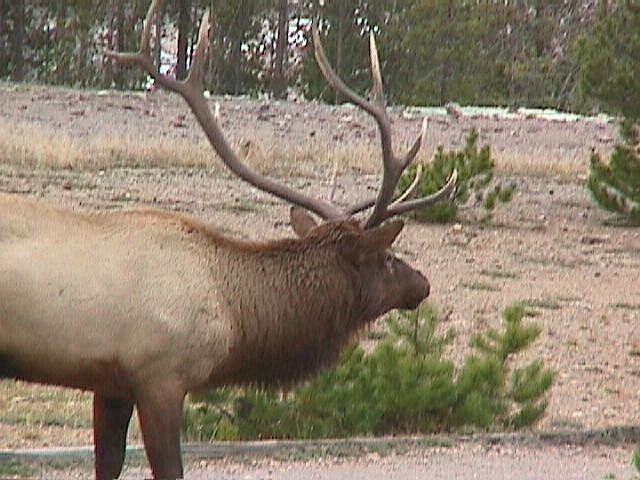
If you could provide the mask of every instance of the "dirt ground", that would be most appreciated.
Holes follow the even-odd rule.
[[[501,311],[513,302],[525,301],[536,310],[542,334],[529,356],[538,356],[558,374],[550,395],[547,415],[538,428],[543,431],[568,430],[582,431],[640,424],[640,327],[640,229],[616,225],[612,216],[594,206],[584,185],[591,149],[607,154],[617,138],[615,125],[600,120],[554,121],[522,115],[511,118],[444,116],[429,119],[428,150],[432,152],[436,145],[458,149],[471,128],[479,129],[481,144],[489,144],[503,179],[517,183],[517,193],[511,204],[498,208],[491,223],[478,222],[479,211],[472,207],[462,211],[459,223],[443,225],[408,224],[397,247],[403,256],[428,275],[432,287],[430,301],[448,314],[445,328],[453,327],[459,335],[449,354],[458,360],[468,353],[469,335],[499,324]],[[116,167],[84,165],[53,169],[7,163],[0,164],[0,189],[40,198],[59,205],[85,209],[113,209],[149,206],[188,213],[225,230],[229,235],[248,238],[272,238],[288,236],[287,206],[213,167]],[[202,135],[178,99],[162,94],[151,96],[0,85],[0,120],[6,137],[32,132],[35,139],[47,134],[53,146],[57,137],[76,142],[136,138],[159,143],[200,143]],[[268,141],[280,146],[284,156],[291,145],[310,144],[323,146],[376,145],[375,127],[359,112],[348,107],[332,108],[312,103],[220,98],[223,128],[236,145]],[[91,434],[86,424],[78,428],[0,423],[0,449],[91,444]],[[337,202],[347,202],[371,195],[380,179],[368,163],[339,168]],[[326,197],[330,189],[327,166],[317,167],[310,165],[288,165],[289,174],[280,179],[309,192]],[[394,129],[401,144],[407,144],[419,130],[421,118],[414,109],[394,110]],[[0,409],[12,403],[11,388],[3,388]],[[273,172],[282,172],[281,166],[273,165]]]

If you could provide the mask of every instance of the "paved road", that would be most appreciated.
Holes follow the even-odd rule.
[[[262,461],[251,465],[236,463],[226,465],[213,462],[203,462],[188,472],[188,479],[241,479],[245,480],[272,479],[292,480],[309,479],[342,480],[347,479],[396,480],[423,479],[438,480],[465,479],[574,480],[597,479],[634,479],[634,472],[630,464],[630,452],[623,449],[577,449],[573,447],[560,447],[537,449],[488,449],[478,446],[467,446],[467,448],[431,449],[422,452],[380,457],[374,453],[358,459],[318,459],[287,462]]]
[[[467,479],[570,480],[638,479],[638,475],[631,463],[636,440],[620,439],[550,438],[510,436],[486,437],[479,438],[455,438],[367,439],[336,442],[267,442],[186,446],[186,478],[193,480],[215,479],[232,480],[281,480],[313,479],[334,480],[357,479],[386,480],[428,479],[433,480]],[[25,452],[0,452],[0,473],[3,462],[24,461],[30,470],[23,470],[23,478],[71,479],[91,477],[91,448],[60,450],[53,449]],[[125,469],[123,479],[141,479],[149,476],[140,447],[129,451],[129,464],[144,465]]]

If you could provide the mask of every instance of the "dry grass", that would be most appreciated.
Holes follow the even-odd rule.
[[[207,166],[211,164],[211,150],[208,144],[183,141],[141,141],[140,137],[128,136],[111,136],[107,133],[90,138],[70,136],[64,131],[32,123],[10,123],[0,118],[0,162],[28,168],[55,168],[98,169],[116,166],[141,166],[150,167],[173,166]]]
[[[91,398],[89,394],[73,390],[6,380],[0,383],[0,449],[6,448],[11,449],[29,448],[34,445],[45,446],[49,445],[70,446],[88,445],[91,441],[91,417],[92,413]]]
[[[37,128],[28,124],[9,124],[0,118],[0,163],[27,168],[70,168],[78,170],[94,170],[115,167],[204,167],[222,171],[224,167],[214,154],[206,141],[195,143],[185,140],[162,141],[154,138],[141,141],[137,138],[99,136],[92,139],[79,139],[45,128]],[[370,144],[354,145],[329,145],[312,142],[303,145],[297,144],[257,143],[247,141],[233,145],[244,162],[252,168],[264,174],[283,176],[330,175],[335,165],[340,173],[376,174],[382,170],[378,147]],[[538,158],[496,158],[496,174],[501,175],[511,175],[560,178],[570,180],[585,178],[588,173],[588,163],[582,159],[575,158],[561,162],[542,156]],[[420,155],[417,160],[428,164],[427,153]]]
[[[91,394],[74,390],[40,386],[35,389],[33,384],[11,381],[2,381],[0,385],[0,421],[3,423],[28,426],[61,426],[73,428],[91,427]]]
[[[507,176],[512,175],[527,177],[563,179],[569,181],[574,181],[584,179],[588,176],[589,170],[589,165],[588,158],[577,157],[571,158],[565,158],[561,161],[555,158],[551,158],[542,151],[539,156],[535,156],[524,158],[497,158],[495,171],[497,175],[503,175]]]
[[[300,176],[314,175],[320,172],[330,172],[336,162],[340,165],[340,170],[357,170],[366,173],[373,173],[380,169],[379,163],[372,161],[372,149],[365,147],[347,147],[324,145],[317,142],[310,142],[304,145],[292,143],[268,143],[244,142],[235,148],[244,162],[252,168],[264,174],[270,174],[284,176],[296,175]]]
[[[160,138],[156,137],[142,138],[138,135],[111,135],[108,131],[97,135],[72,136],[63,129],[56,129],[36,123],[26,122],[22,123],[10,122],[0,118],[0,163],[14,165],[26,168],[70,168],[82,170],[93,170],[114,167],[203,167],[223,170],[223,166],[203,136],[196,141],[191,138]],[[285,140],[262,142],[240,139],[233,142],[233,148],[250,167],[262,173],[283,176],[297,175],[302,176],[323,173],[329,176],[336,164],[339,173],[352,172],[375,174],[382,170],[378,143],[365,142],[360,144],[329,143],[315,140],[298,143]],[[501,175],[514,175],[562,178],[569,180],[583,178],[588,174],[588,158],[565,158],[559,161],[540,150],[539,154],[515,158],[491,152],[496,161],[496,174]],[[426,150],[416,160],[426,163],[434,152]]]
[[[80,170],[92,170],[113,167],[204,167],[222,170],[223,166],[213,153],[209,144],[204,140],[195,143],[191,140],[174,138],[169,141],[155,138],[143,139],[136,137],[99,135],[92,138],[73,138],[65,132],[30,123],[15,124],[0,119],[0,163],[27,168],[70,168]],[[340,171],[355,171],[363,173],[375,173],[380,171],[379,153],[373,146],[367,145],[353,147],[342,145],[328,145],[310,141],[304,145],[283,143],[262,143],[247,141],[238,141],[233,146],[243,161],[252,168],[262,173],[286,176],[314,174],[321,172],[330,172],[336,162]]]
[[[21,448],[35,444],[42,445],[71,446],[87,445],[91,443],[92,435],[92,393],[59,387],[34,384],[10,380],[0,381],[0,448]],[[137,416],[135,410],[128,436],[133,442],[140,442],[142,437],[138,424]]]

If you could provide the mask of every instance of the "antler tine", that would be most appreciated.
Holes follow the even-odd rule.
[[[418,169],[414,180],[407,190],[395,199],[387,211],[389,217],[402,214],[415,209],[426,208],[440,201],[451,198],[454,194],[457,183],[458,172],[454,169],[447,182],[441,189],[425,197],[411,200],[405,200],[415,189],[419,182],[422,171],[422,165],[418,165]],[[412,147],[407,153],[403,160],[405,168],[410,165],[415,158],[426,136],[427,124],[426,116],[423,120],[421,135],[417,138]],[[353,205],[347,209],[347,214],[353,215],[363,211],[371,207],[375,204],[376,198],[372,198]]]
[[[420,179],[418,175],[404,193],[403,193],[395,200],[387,210],[389,217],[409,212],[409,211],[428,207],[436,203],[452,197],[454,193],[457,182],[457,172],[455,169],[445,185],[439,190],[427,196],[417,199],[405,200],[415,189]],[[350,206],[346,212],[349,215],[354,215],[372,207],[375,203],[375,197]]]
[[[428,207],[438,202],[452,197],[455,191],[458,175],[457,170],[454,169],[447,182],[440,190],[428,196],[412,200],[407,200],[391,205],[387,211],[389,217],[406,213],[413,210]]]
[[[428,207],[440,201],[451,198],[454,194],[457,182],[457,170],[453,171],[446,184],[439,190],[425,197],[409,200],[405,199],[416,189],[423,169],[419,168],[413,181],[406,191],[396,198],[387,210],[389,217],[402,214],[414,210]],[[363,211],[373,206],[376,199],[370,199],[353,205],[347,211],[348,215],[353,215]]]
[[[423,170],[423,166],[420,162],[416,166],[416,170],[414,179],[407,189],[396,199],[392,203],[389,208],[391,208],[405,201],[416,189],[420,182]]]
[[[372,101],[367,101],[352,90],[342,81],[331,66],[327,58],[321,41],[317,22],[313,22],[312,31],[316,60],[326,80],[335,90],[339,92],[348,100],[373,116],[377,123],[380,133],[383,158],[383,181],[371,216],[365,223],[365,228],[369,228],[382,222],[386,218],[383,213],[391,199],[399,176],[396,172],[397,168],[397,162],[392,151],[391,128],[384,102],[383,88],[377,53],[377,49],[373,35],[370,36],[370,53],[373,82],[372,93]]]
[[[299,191],[277,182],[249,169],[240,159],[227,141],[211,111],[204,95],[202,77],[209,41],[209,10],[205,11],[201,23],[198,42],[189,74],[186,80],[179,81],[159,73],[151,57],[149,44],[154,18],[159,21],[159,13],[162,0],[153,0],[147,14],[139,51],[134,53],[117,53],[109,50],[105,54],[121,65],[135,65],[147,73],[165,89],[176,92],[186,101],[213,148],[226,166],[243,180],[257,188],[315,213],[325,220],[345,217],[345,213],[329,203],[308,196]]]
[[[401,157],[395,155],[392,148],[391,125],[387,112],[377,47],[374,34],[370,31],[370,58],[372,78],[371,101],[365,100],[348,87],[338,76],[328,62],[320,37],[317,21],[313,23],[312,31],[317,62],[327,82],[347,99],[373,116],[377,123],[380,133],[383,161],[383,172],[382,183],[375,200],[367,200],[347,208],[346,212],[351,215],[373,206],[373,210],[364,224],[365,228],[370,228],[378,225],[390,217],[423,206],[430,205],[450,195],[455,187],[457,175],[453,175],[441,190],[423,199],[407,201],[402,201],[389,207],[394,195],[397,184],[403,171],[416,157],[426,136],[427,123],[426,118],[423,122],[421,132],[408,152]]]
[[[150,46],[152,29],[154,18],[157,22],[160,15],[162,0],[153,0],[149,8],[146,16],[138,52],[116,52],[109,49],[105,51],[106,56],[110,58],[120,65],[133,65],[138,67],[147,73],[156,81],[165,88],[182,94],[184,88],[182,83],[161,74],[155,65],[150,52]]]
[[[403,169],[407,168],[413,161],[415,159],[426,139],[427,133],[428,121],[427,117],[424,117],[423,120],[420,134],[416,139],[411,147],[400,161],[403,166]]]
[[[382,78],[377,47],[375,39],[374,33],[370,32],[369,38],[370,50],[370,60],[372,79],[372,88],[371,92],[372,100],[384,109],[386,103]],[[386,110],[385,115],[386,117]]]
[[[422,129],[420,134],[415,140],[413,145],[401,160],[401,164],[404,164],[403,170],[413,162],[420,150],[426,136],[427,126],[427,119],[426,116],[423,120]],[[354,215],[374,206],[377,198],[378,197],[374,197],[349,206],[346,212],[350,215]],[[397,203],[403,199],[396,199],[393,203]]]
[[[376,104],[367,101],[360,96],[344,83],[331,66],[326,55],[321,41],[319,31],[315,21],[312,27],[312,33],[314,44],[314,50],[316,61],[326,80],[332,88],[339,92],[347,99],[351,102],[360,107],[372,115],[377,121],[385,120],[386,112]]]

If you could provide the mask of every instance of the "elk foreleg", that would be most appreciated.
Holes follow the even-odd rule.
[[[95,464],[96,480],[112,480],[119,477],[124,461],[126,446],[126,435],[133,408],[133,403],[125,400],[109,398],[96,393],[93,401]]]
[[[185,392],[172,385],[162,384],[164,385],[147,385],[137,397],[136,405],[137,409],[146,452],[151,468],[154,480],[173,480],[183,478],[183,471],[180,446],[180,434],[182,423],[182,412]]]

